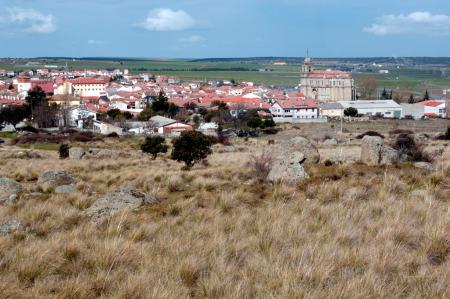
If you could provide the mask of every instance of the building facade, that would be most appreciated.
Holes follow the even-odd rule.
[[[373,101],[363,100],[359,100],[357,101],[339,101],[340,104],[346,109],[351,107],[357,109],[359,115],[378,117],[391,118],[401,118],[402,114],[402,108],[399,104],[392,100],[377,100]]]
[[[301,70],[300,86],[300,90],[307,98],[311,98],[321,102],[330,102],[355,100],[356,96],[354,81],[350,73],[336,70],[315,70],[314,65],[311,59],[308,56],[305,60]]]

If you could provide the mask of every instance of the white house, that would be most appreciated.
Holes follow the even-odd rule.
[[[79,96],[86,97],[99,97],[106,92],[105,91],[107,85],[104,81],[91,78],[80,78],[82,79],[77,79],[69,81],[71,85],[72,93]]]
[[[161,116],[155,116],[151,118],[150,118],[149,122],[154,129],[154,132],[159,134],[160,135],[179,135],[181,132],[186,131],[191,131],[193,130],[192,126],[184,124],[172,119]]]
[[[80,129],[84,128],[84,125],[85,121],[89,119],[96,120],[96,112],[91,111],[86,108],[81,106],[76,106],[78,107],[74,107],[70,108],[69,113],[69,126],[74,127],[80,128]]]
[[[425,116],[425,111],[424,106],[419,103],[410,104],[408,103],[401,103],[400,105],[402,108],[402,113],[401,117],[404,118],[420,119]]]
[[[331,118],[339,118],[343,116],[344,107],[339,103],[337,102],[332,102],[328,103],[323,103],[319,104],[319,107],[320,115],[323,116]]]
[[[428,117],[446,117],[447,115],[447,111],[446,102],[444,101],[426,101],[422,102],[417,103],[421,105],[424,107],[424,115]]]
[[[313,100],[309,99],[295,98],[275,101],[272,105],[270,109],[272,115],[275,121],[283,119],[315,119],[319,118],[319,109],[317,103]]]
[[[350,107],[356,108],[358,110],[358,114],[368,116],[378,116],[388,118],[400,118],[402,114],[402,108],[399,104],[392,100],[376,100],[372,101],[368,100],[360,100],[356,101],[337,101],[346,109]]]
[[[94,132],[101,133],[99,134],[107,135],[111,133],[116,133],[119,135],[123,135],[123,129],[114,125],[103,122],[98,121],[94,121],[93,124],[93,128]]]

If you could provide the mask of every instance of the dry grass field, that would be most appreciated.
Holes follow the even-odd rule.
[[[0,206],[0,221],[19,220],[28,228],[0,238],[0,298],[450,298],[450,148],[444,152],[443,167],[431,174],[407,163],[381,167],[369,167],[359,163],[328,166],[320,164],[308,168],[310,178],[294,186],[282,184],[269,185],[256,180],[250,162],[250,156],[267,148],[267,139],[263,139],[231,140],[239,151],[233,153],[223,152],[218,144],[208,160],[210,165],[196,165],[191,171],[182,171],[180,164],[161,156],[154,160],[136,150],[138,140],[111,140],[94,146],[114,147],[122,151],[119,159],[79,160],[60,160],[54,151],[39,151],[43,159],[6,158],[6,153],[22,150],[5,144],[0,150],[0,176],[15,179],[27,189],[14,204]],[[159,202],[136,211],[119,214],[99,222],[94,222],[80,214],[103,194],[125,186],[155,195]],[[65,169],[77,177],[76,192],[68,194],[43,193],[33,196],[39,174],[48,169]],[[282,134],[296,134],[294,129]]]

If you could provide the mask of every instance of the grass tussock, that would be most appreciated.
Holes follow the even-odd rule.
[[[137,152],[130,151],[126,157],[116,160],[60,160],[55,152],[49,152],[45,158],[33,160],[5,159],[0,170],[0,177],[19,178],[25,190],[14,204],[0,206],[0,219],[18,219],[26,226],[27,230],[0,237],[0,297],[13,298],[247,298],[275,297],[280,298],[377,298],[381,297],[446,298],[450,293],[448,282],[450,278],[450,217],[448,212],[450,183],[448,153],[442,170],[429,174],[413,167],[408,163],[390,166],[370,167],[359,164],[314,165],[307,170],[311,177],[295,185],[263,183],[249,161],[267,141],[251,140],[233,141],[234,145],[245,150],[231,153],[214,153],[209,159],[209,166],[197,165],[188,172],[181,170],[178,163],[159,157],[155,161]],[[116,216],[94,223],[80,214],[98,198],[123,186],[148,192],[158,198],[159,204]],[[52,168],[71,171],[78,179],[75,192],[67,195],[51,193],[31,196],[39,173]]]

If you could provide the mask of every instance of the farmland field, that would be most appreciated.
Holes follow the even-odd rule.
[[[300,62],[295,61],[285,66],[276,66],[268,61],[253,60],[249,59],[245,60],[199,60],[195,61],[185,60],[171,60],[105,59],[94,60],[88,59],[84,60],[64,59],[5,59],[0,61],[0,69],[14,70],[35,69],[51,65],[61,69],[67,65],[69,70],[86,69],[127,69],[133,74],[148,72],[158,75],[176,76],[183,80],[223,80],[250,81],[260,84],[271,85],[283,87],[296,87],[299,81]],[[444,76],[437,70],[430,67],[420,68],[414,67],[403,67],[399,69],[390,69],[390,74],[379,74],[375,72],[353,72],[357,86],[363,76],[375,76],[378,80],[379,88],[409,90],[422,93],[425,89],[450,87],[450,78]],[[259,69],[269,69],[272,71],[260,72]],[[328,67],[322,63],[321,67]]]

